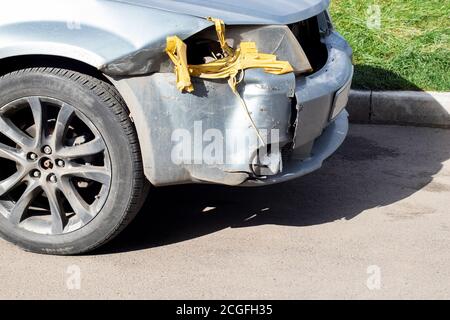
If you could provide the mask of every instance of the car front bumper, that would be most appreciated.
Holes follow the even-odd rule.
[[[227,141],[227,132],[232,131],[237,136],[252,131],[248,117],[242,108],[241,102],[234,96],[225,80],[212,81],[198,78],[193,79],[196,90],[190,94],[180,93],[175,87],[176,79],[174,73],[155,73],[150,76],[111,80],[118,89],[131,109],[131,115],[138,131],[146,176],[153,185],[160,186],[187,183],[212,183],[230,185],[262,185],[280,182],[296,178],[320,168],[324,160],[332,154],[343,141],[347,131],[347,114],[343,110],[353,74],[352,51],[346,41],[337,32],[331,31],[322,40],[328,50],[328,59],[326,64],[318,71],[308,76],[296,76],[292,73],[284,75],[270,75],[259,69],[247,69],[239,87],[239,91],[247,106],[257,128],[262,131],[279,130],[277,141],[267,141],[283,148],[282,156],[274,157],[278,163],[270,174],[255,171],[254,161],[261,145],[251,145],[245,150],[237,148],[225,151],[226,157],[234,160],[221,163],[205,163],[202,158],[202,151],[210,142],[202,140],[203,134],[212,131],[222,133]],[[173,133],[180,130],[193,139],[188,157],[180,163],[174,162],[173,154],[174,146]],[[335,110],[336,103],[340,103],[339,110]]]

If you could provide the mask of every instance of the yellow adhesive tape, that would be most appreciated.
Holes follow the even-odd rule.
[[[276,55],[259,53],[255,42],[242,42],[236,50],[229,47],[225,39],[225,24],[221,19],[208,18],[208,20],[214,22],[219,42],[226,57],[205,64],[195,65],[188,65],[187,60],[187,46],[181,39],[176,36],[168,37],[166,51],[175,66],[175,72],[177,76],[177,89],[181,91],[193,92],[194,88],[191,81],[191,76],[207,79],[224,79],[229,78],[229,83],[233,90],[236,91],[236,77],[240,71],[252,68],[263,68],[267,73],[276,74],[286,74],[294,71],[291,65],[288,61],[278,61]]]
[[[262,144],[267,145],[260,133],[249,111],[244,99],[240,96],[237,90],[237,86],[238,82],[236,78],[240,71],[252,68],[263,68],[265,72],[278,75],[293,72],[293,68],[288,61],[278,61],[276,55],[259,53],[255,42],[241,42],[236,51],[227,44],[225,34],[225,25],[222,20],[209,17],[208,20],[215,24],[218,40],[225,57],[205,64],[197,65],[188,65],[187,52],[187,46],[179,37],[175,36],[168,37],[166,51],[171,60],[175,66],[175,71],[177,82],[177,89],[182,92],[185,91],[190,92],[194,91],[194,87],[191,81],[191,76],[207,79],[228,79],[229,85],[243,107],[249,120]]]

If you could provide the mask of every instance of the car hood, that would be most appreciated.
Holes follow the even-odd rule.
[[[288,24],[307,19],[320,13],[328,8],[330,0],[226,0],[111,0],[113,1],[168,11],[183,14],[200,17],[205,17],[210,16],[224,20],[228,24]]]

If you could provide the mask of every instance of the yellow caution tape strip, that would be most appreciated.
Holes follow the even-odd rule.
[[[222,20],[209,17],[208,20],[214,23],[220,45],[225,57],[205,64],[195,65],[188,65],[187,54],[187,46],[178,36],[172,36],[167,38],[167,43],[166,52],[175,66],[175,72],[177,79],[177,90],[190,92],[194,91],[194,87],[191,81],[191,76],[207,79],[224,79],[228,78],[228,82],[233,92],[239,99],[246,112],[248,117],[257,133],[260,140],[265,145],[264,139],[261,136],[252,118],[244,100],[239,94],[237,90],[238,81],[236,76],[242,71],[252,68],[262,68],[268,73],[280,75],[295,71],[288,61],[278,61],[276,55],[259,53],[255,42],[241,42],[236,51],[227,44],[225,34],[225,25]]]
[[[172,36],[167,38],[167,46],[166,51],[172,61],[175,65],[175,73],[177,77],[177,88],[181,91],[185,90],[189,92],[193,92],[194,88],[192,84],[187,61],[187,47],[185,43],[181,39],[176,36]]]
[[[191,81],[191,76],[207,79],[223,79],[228,78],[233,91],[236,91],[236,77],[240,71],[252,68],[263,68],[267,73],[276,74],[286,74],[294,71],[292,65],[287,61],[278,61],[276,55],[259,53],[255,42],[242,42],[239,47],[235,50],[229,47],[225,39],[225,26],[223,21],[219,19],[208,18],[208,20],[214,22],[219,42],[226,57],[205,64],[197,65],[188,65],[187,60],[187,46],[178,36],[172,36],[167,38],[167,46],[166,51],[172,61],[175,65],[175,72],[177,76],[177,88],[181,91],[193,92],[194,88]]]

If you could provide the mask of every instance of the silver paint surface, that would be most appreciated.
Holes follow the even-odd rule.
[[[330,0],[273,0],[269,1],[253,0],[151,0],[113,0],[118,2],[135,4],[140,6],[158,9],[200,17],[205,17],[210,16],[220,18],[228,24],[251,24],[255,25],[266,24],[288,24],[300,21],[305,20],[322,12],[328,8]]]
[[[225,81],[211,81],[195,79],[198,90],[193,94],[181,94],[175,88],[175,79],[164,52],[167,36],[174,35],[186,39],[212,26],[204,17],[211,16],[223,19],[231,29],[236,25],[265,26],[290,24],[315,16],[327,9],[330,0],[276,0],[264,2],[255,0],[238,1],[196,0],[64,0],[45,0],[37,1],[17,0],[4,5],[0,13],[0,59],[28,55],[43,55],[58,56],[83,62],[98,69],[105,74],[116,87],[127,103],[138,134],[143,155],[145,174],[154,185],[163,185],[196,182],[208,182],[237,185],[246,181],[252,174],[248,164],[237,166],[208,166],[204,165],[176,166],[170,160],[171,132],[179,127],[192,131],[194,121],[202,121],[206,128],[245,130],[249,124],[238,101],[232,93]],[[290,75],[276,76],[267,74],[259,70],[247,70],[239,91],[247,103],[258,127],[280,129],[280,143],[288,143],[293,139],[288,133],[292,112],[291,106],[294,96],[297,102],[297,127],[293,141],[296,152],[308,155],[312,148],[316,151],[326,145],[328,149],[321,154],[330,155],[339,145],[339,139],[331,138],[335,143],[317,139],[330,124],[329,119],[336,92],[351,79],[351,50],[345,41],[333,31],[321,39],[328,49],[328,62],[322,69],[306,77]],[[312,157],[307,166],[320,167],[324,157]],[[297,160],[295,166],[299,176],[302,171],[302,160]],[[298,56],[291,47],[283,52],[291,57]],[[262,32],[258,37],[260,43],[269,44]],[[288,180],[290,175],[286,175],[279,180]]]

